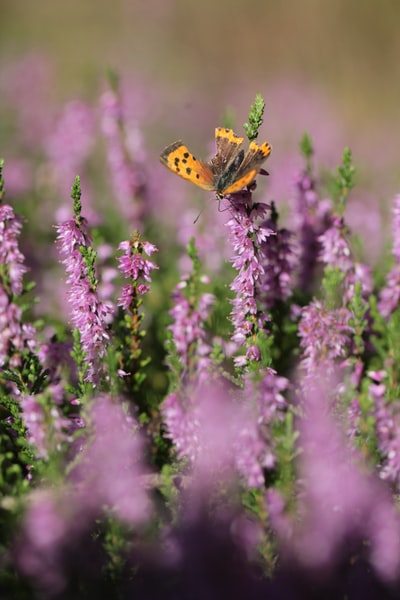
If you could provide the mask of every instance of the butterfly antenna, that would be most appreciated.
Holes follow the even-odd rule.
[[[193,224],[196,224],[204,210],[204,207],[199,213],[196,218],[193,222]]]

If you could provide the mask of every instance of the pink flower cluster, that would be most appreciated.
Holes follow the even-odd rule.
[[[68,276],[66,282],[68,286],[67,295],[71,308],[71,320],[74,327],[78,329],[83,350],[86,354],[87,366],[86,380],[95,383],[98,378],[98,371],[101,358],[107,353],[107,344],[110,338],[108,331],[108,322],[114,310],[111,304],[100,300],[96,290],[90,280],[88,274],[88,268],[85,262],[80,248],[90,248],[90,239],[86,229],[86,223],[84,219],[80,219],[79,226],[75,218],[57,226],[57,241],[60,254]]]

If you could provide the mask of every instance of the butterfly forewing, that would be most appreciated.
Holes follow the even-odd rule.
[[[211,161],[213,168],[219,172],[215,174],[221,174],[236,157],[240,151],[243,144],[244,138],[236,136],[232,130],[220,127],[215,130],[216,147],[217,151],[215,156]]]
[[[261,145],[256,144],[255,142],[251,142],[248,150],[238,170],[237,175],[238,180],[245,175],[247,171],[255,169],[257,172],[263,163],[269,155],[271,151],[271,146],[266,142]]]
[[[237,171],[234,179],[231,183],[227,182],[227,186],[220,192],[225,195],[235,193],[251,184],[255,178],[261,166],[271,152],[271,146],[266,142],[261,145],[251,142],[247,151]]]
[[[196,159],[192,153],[188,149],[181,141],[177,141],[165,148],[160,157],[160,161],[169,169],[181,177],[189,181],[206,190],[214,190],[214,176],[213,172],[207,164]]]

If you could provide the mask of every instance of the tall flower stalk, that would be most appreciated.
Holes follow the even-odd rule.
[[[386,284],[381,290],[378,304],[378,308],[383,317],[388,317],[392,314],[394,310],[398,308],[400,303],[400,194],[395,197],[393,204],[392,213],[393,218],[392,225],[393,244],[392,253],[395,264],[387,276],[386,280]]]
[[[95,272],[95,262],[96,254],[92,247],[86,221],[81,215],[81,194],[79,177],[77,177],[73,186],[71,196],[74,201],[74,217],[56,227],[57,233],[57,244],[67,275],[67,297],[71,307],[71,321],[78,335],[77,346],[74,353],[79,361],[79,373],[81,384],[86,381],[96,385],[100,382],[102,371],[101,359],[106,355],[110,336],[108,330],[109,320],[113,313],[112,304],[100,301],[97,291],[98,282]]]
[[[159,269],[157,265],[144,256],[150,256],[159,250],[154,245],[146,241],[142,242],[139,232],[135,232],[129,240],[121,242],[118,248],[122,253],[117,259],[120,271],[129,282],[123,288],[118,300],[118,305],[123,310],[125,314],[121,324],[123,330],[122,335],[121,346],[118,350],[118,375],[123,377],[127,386],[132,391],[137,391],[144,379],[143,367],[149,362],[141,359],[141,341],[144,333],[141,329],[143,315],[140,311],[143,296],[149,292],[152,270]]]
[[[107,145],[107,156],[110,174],[114,195],[118,203],[122,216],[137,227],[145,209],[143,198],[145,187],[144,171],[138,160],[130,153],[127,142],[126,124],[119,90],[118,79],[116,73],[110,73],[110,88],[105,91],[100,100],[101,120],[102,131]]]
[[[337,359],[345,359],[353,350],[360,355],[364,349],[363,335],[366,325],[367,304],[366,299],[372,290],[372,283],[368,267],[358,263],[354,260],[348,240],[348,230],[342,217],[348,194],[354,183],[354,169],[352,165],[350,151],[346,149],[343,156],[343,162],[339,167],[335,181],[336,193],[336,215],[330,216],[330,225],[317,239],[319,245],[318,260],[325,266],[323,283],[324,300],[313,299],[310,304],[302,308],[298,332],[301,339],[300,344],[302,351],[302,365],[308,374],[312,374],[319,365],[325,364],[330,370]]]
[[[192,272],[182,276],[181,280],[176,286],[172,296],[173,306],[169,312],[174,322],[169,326],[170,336],[167,345],[169,352],[168,361],[171,371],[171,391],[163,402],[161,408],[162,417],[167,431],[166,436],[174,442],[180,457],[186,456],[192,458],[197,455],[198,447],[198,439],[202,410],[200,405],[202,396],[197,391],[211,376],[212,363],[211,356],[211,346],[208,341],[208,336],[205,325],[215,299],[211,293],[201,292],[201,287],[208,280],[200,275],[200,264],[196,246],[192,237],[186,250],[192,262]]]
[[[265,272],[262,265],[261,246],[266,241],[268,237],[276,234],[273,230],[263,225],[259,220],[265,220],[269,206],[262,203],[253,204],[251,191],[246,191],[231,197],[231,218],[227,224],[230,239],[234,252],[232,259],[233,268],[238,272],[230,286],[235,295],[232,302],[231,320],[234,328],[232,340],[240,348],[244,347],[245,353],[234,358],[235,366],[244,367],[253,361],[261,361],[261,353],[258,336],[264,334],[269,317],[257,304],[257,286]]]
[[[36,332],[33,326],[22,321],[22,310],[16,300],[23,294],[23,276],[28,270],[25,262],[25,258],[19,248],[19,238],[22,227],[21,219],[15,214],[13,208],[9,205],[2,203],[4,192],[4,182],[2,174],[3,161],[0,161],[0,366],[20,367],[24,350],[34,350],[36,343]]]
[[[317,266],[318,257],[320,250],[320,243],[319,238],[330,225],[332,205],[330,199],[321,199],[318,194],[316,178],[313,172],[312,159],[314,151],[311,140],[306,133],[300,143],[300,149],[306,161],[306,165],[302,172],[295,177],[295,188],[296,192],[293,205],[296,229],[298,233],[298,286],[303,294],[308,294],[313,291]]]

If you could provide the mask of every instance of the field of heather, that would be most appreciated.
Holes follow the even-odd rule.
[[[0,25],[0,598],[6,600],[127,600],[400,599],[400,142],[399,3],[364,0],[241,1],[123,0],[96,3],[5,0]]]

